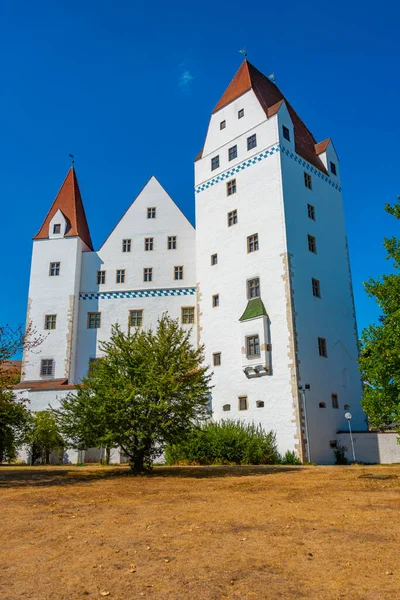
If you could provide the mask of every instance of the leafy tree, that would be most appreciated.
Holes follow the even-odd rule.
[[[384,239],[384,246],[387,252],[387,259],[393,261],[393,273],[369,280],[365,285],[366,292],[376,300],[382,311],[378,324],[371,325],[363,331],[361,341],[361,351],[359,363],[365,383],[362,405],[367,415],[371,426],[382,429],[393,428],[400,430],[400,271],[400,238],[393,237]],[[395,205],[385,205],[385,211],[400,220],[400,197]]]
[[[142,473],[150,468],[155,458],[161,455],[165,444],[172,443],[185,436],[195,423],[203,420],[209,416],[210,375],[207,367],[202,366],[203,349],[194,349],[190,343],[190,331],[184,331],[177,322],[164,315],[159,320],[156,331],[136,329],[125,334],[117,324],[112,329],[110,341],[100,344],[104,356],[92,366],[76,392],[70,394],[61,401],[61,408],[56,411],[62,433],[78,448],[98,446],[109,447],[120,447],[129,458],[132,471],[136,474]]]
[[[31,464],[34,464],[39,458],[44,464],[49,464],[50,454],[55,450],[61,450],[65,444],[63,439],[59,431],[56,416],[51,410],[44,410],[32,414],[30,430],[27,436],[27,442],[30,448]]]

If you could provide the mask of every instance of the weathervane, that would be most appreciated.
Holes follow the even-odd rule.
[[[243,48],[238,51],[243,54],[245,59],[247,58],[247,53],[246,48]]]
[[[74,155],[70,153],[69,156],[71,159],[71,165],[73,166],[75,161],[74,159]]]

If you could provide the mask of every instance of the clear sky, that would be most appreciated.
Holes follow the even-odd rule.
[[[200,2],[146,2],[90,0],[2,1],[0,9],[0,175],[2,283],[0,298],[0,322],[15,326],[25,320],[32,242],[69,168],[69,153],[75,154],[77,173],[94,244],[98,247],[152,173],[156,176],[190,220],[194,220],[193,159],[202,147],[211,110],[243,60],[238,50],[245,45],[250,62],[266,74],[274,72],[279,86],[319,141],[331,135],[340,158],[345,209],[359,329],[377,318],[377,307],[363,292],[362,281],[389,269],[382,246],[383,235],[399,235],[398,223],[383,212],[385,202],[394,202],[400,193],[399,168],[400,99],[399,66],[399,9],[394,2],[294,2],[218,2],[207,0]]]

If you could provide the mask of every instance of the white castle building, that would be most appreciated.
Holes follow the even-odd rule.
[[[112,325],[154,327],[163,311],[180,321],[183,328],[191,328],[193,344],[205,344],[206,360],[214,372],[212,399],[213,417],[241,419],[261,424],[266,430],[275,430],[280,451],[294,450],[302,459],[331,464],[338,431],[346,427],[345,412],[351,410],[353,428],[366,431],[367,425],[360,403],[363,388],[357,368],[358,340],[341,191],[339,159],[330,138],[318,143],[277,86],[248,62],[244,61],[211,115],[204,146],[195,161],[196,231],[155,178],[151,178],[98,250],[94,250],[74,168],[70,170],[33,243],[27,321],[46,336],[41,347],[23,356],[22,380],[17,389],[29,397],[31,410],[43,410],[71,391],[87,372],[91,360],[100,356],[99,343],[109,338]]]

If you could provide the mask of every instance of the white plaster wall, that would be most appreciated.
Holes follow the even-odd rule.
[[[353,433],[354,448],[357,461],[362,462],[390,464],[393,463],[400,463],[400,444],[398,443],[399,435],[393,432],[386,432],[382,433],[374,432],[357,432]],[[353,460],[351,443],[349,433],[340,432],[337,436],[338,443],[347,448],[346,456],[349,460]]]

